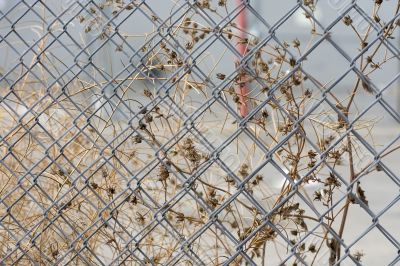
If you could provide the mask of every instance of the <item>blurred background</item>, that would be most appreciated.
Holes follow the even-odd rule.
[[[115,10],[112,5],[100,10],[92,6],[101,6],[102,1],[87,1],[63,0],[41,1],[32,0],[18,1],[0,0],[0,96],[4,96],[17,84],[22,83],[21,76],[29,72],[31,90],[45,90],[53,86],[62,88],[70,86],[71,80],[79,80],[85,86],[93,85],[93,89],[85,91],[78,96],[82,105],[94,103],[93,109],[102,109],[103,119],[111,116],[114,121],[122,121],[129,118],[131,104],[137,105],[144,97],[142,92],[146,89],[152,91],[156,90],[164,83],[153,79],[162,75],[155,69],[147,69],[144,62],[152,56],[149,50],[139,48],[152,37],[160,41],[164,32],[158,32],[157,23],[165,22],[173,25],[189,6],[192,1],[181,1],[155,0],[137,1],[141,5],[139,9],[124,13],[112,21],[112,28],[118,30],[111,37],[99,38],[103,31],[107,31],[108,18],[114,17]],[[314,16],[318,23],[307,17],[305,10],[298,7],[298,1],[294,0],[279,1],[273,0],[250,0],[250,8],[246,8],[247,38],[263,40],[273,31],[277,40],[271,40],[271,44],[299,42],[301,53],[308,51],[320,38],[329,32],[329,37],[336,46],[329,42],[324,41],[310,53],[302,64],[302,68],[312,77],[316,78],[325,89],[331,85],[349,69],[353,60],[356,66],[359,62],[360,40],[354,30],[365,32],[372,24],[370,16],[375,7],[373,1],[356,0],[358,8],[348,8],[352,0],[317,1]],[[377,56],[379,62],[389,58],[383,66],[369,76],[377,92],[383,89],[382,98],[395,110],[400,111],[399,66],[400,34],[398,29],[395,36],[386,42],[387,48]],[[196,67],[218,85],[217,72],[229,75],[237,70],[235,64],[236,56],[233,51],[227,50],[224,41],[208,42],[209,46],[196,62]],[[376,146],[382,147],[398,138],[400,131],[399,116],[392,117],[382,108],[371,111],[379,122],[371,134],[377,139]],[[377,174],[365,185],[370,201],[380,206],[386,206],[389,202],[381,196],[388,192],[398,196],[398,188],[383,174]],[[348,97],[354,86],[357,76],[351,72],[331,90],[340,99]],[[373,18],[381,23],[386,23],[393,18],[396,9],[397,1],[384,1],[378,18]],[[356,101],[360,113],[376,99],[375,94],[362,93]],[[387,216],[385,222],[388,228],[398,228],[399,207]],[[386,245],[375,246],[373,234],[369,234],[370,240],[363,249],[379,249],[379,254],[385,255]],[[365,214],[354,212],[361,217],[366,216],[357,223],[349,223],[349,231],[370,223],[369,217]],[[115,84],[111,80],[116,80],[128,88],[127,95],[114,96]],[[386,162],[394,172],[399,173],[398,157],[392,156],[387,158]],[[346,16],[352,17],[354,29],[342,23],[334,23],[337,19]],[[236,2],[227,0],[227,15],[236,8]],[[127,99],[125,105],[118,107],[115,113],[111,113],[120,98]],[[371,257],[366,261],[371,265],[379,265],[380,257]],[[217,14],[210,13],[210,19],[223,24],[223,19]],[[256,88],[249,88],[262,101],[265,95],[258,92]],[[144,10],[150,7],[157,18],[148,16]],[[287,49],[296,56],[300,57],[297,50],[291,47]],[[126,80],[133,75],[138,75],[143,80]],[[371,39],[380,33],[371,27]],[[199,93],[193,90],[194,100],[200,99]],[[206,25],[210,22],[199,19],[198,23]],[[283,181],[278,172],[277,176],[278,182]],[[185,49],[177,48],[183,55]],[[41,64],[34,64],[38,57]],[[282,71],[291,71],[289,67]],[[214,6],[217,1],[210,1]],[[21,113],[27,112],[24,108]]]

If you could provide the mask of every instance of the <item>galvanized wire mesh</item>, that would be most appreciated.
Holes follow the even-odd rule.
[[[273,0],[265,2],[272,15],[267,16],[251,1],[126,1],[120,0],[92,1],[26,1],[11,1],[0,13],[0,46],[2,62],[0,81],[0,180],[0,260],[1,264],[154,265],[363,265],[397,265],[400,261],[399,227],[400,182],[399,173],[400,118],[395,99],[398,85],[400,1],[329,1],[328,5],[317,1],[288,1],[284,8]],[[332,12],[323,22],[318,16],[318,4]],[[336,36],[345,32],[351,40],[346,45]],[[299,26],[299,17],[307,23],[306,29]]]

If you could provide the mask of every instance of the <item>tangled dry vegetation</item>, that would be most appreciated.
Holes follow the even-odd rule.
[[[353,75],[354,86],[345,98],[336,96],[337,88],[320,81],[302,68],[307,62],[305,52],[317,41],[329,42],[330,35],[320,31],[312,18],[315,8],[314,1],[305,1],[302,12],[310,20],[309,43],[294,39],[281,42],[273,38],[267,42],[248,33],[244,40],[233,18],[227,19],[227,14],[233,10],[225,1],[198,1],[197,6],[184,9],[170,19],[159,18],[143,5],[132,2],[115,0],[99,6],[89,5],[86,12],[75,14],[85,34],[99,34],[101,41],[112,40],[116,30],[111,23],[104,26],[103,9],[111,8],[113,17],[123,17],[140,7],[156,24],[165,21],[164,30],[170,29],[169,37],[151,39],[158,31],[142,33],[143,44],[141,51],[148,54],[139,74],[126,74],[109,82],[90,72],[91,79],[78,74],[64,85],[49,78],[45,66],[61,64],[54,61],[49,40],[44,37],[36,49],[42,56],[33,58],[30,64],[36,67],[27,73],[22,68],[12,85],[3,84],[1,89],[0,122],[1,147],[0,186],[0,256],[5,264],[18,263],[25,265],[35,262],[41,265],[72,262],[76,264],[140,264],[219,265],[232,258],[232,265],[243,265],[250,258],[260,265],[271,265],[292,256],[284,263],[291,265],[307,263],[316,265],[323,259],[333,265],[344,254],[336,237],[342,238],[346,228],[346,215],[354,208],[368,207],[369,202],[360,177],[382,170],[379,164],[371,165],[372,160],[358,164],[366,150],[354,132],[368,138],[377,121],[375,116],[359,116],[357,101],[377,92],[371,85],[369,76],[380,70],[386,62],[394,59],[384,42],[392,37],[399,27],[399,19],[384,26],[382,40],[374,41],[372,25],[362,33],[354,26],[350,14],[340,21],[359,37],[360,51],[371,44],[356,63],[360,75]],[[246,65],[235,64],[233,54],[226,46],[220,54],[210,48],[201,54],[201,47],[217,34],[232,48],[244,43],[250,56]],[[119,33],[126,38],[120,43],[110,41],[114,53],[129,53],[130,36]],[[213,29],[201,14],[194,12],[197,7],[218,21],[226,21],[223,28]],[[255,109],[254,116],[242,120],[237,110],[242,103]],[[386,4],[376,0],[371,16],[379,26],[379,13]],[[103,89],[111,84],[117,88],[118,97],[106,96]],[[349,255],[359,262],[363,260],[363,250],[352,250]],[[191,52],[199,56],[195,63],[188,61],[184,55]],[[248,95],[238,95],[239,87],[250,87]],[[123,119],[113,116],[118,108],[124,108]],[[397,149],[392,147],[380,155],[381,159]],[[234,74],[225,71],[227,57]],[[170,88],[158,90],[164,81]],[[115,105],[107,109],[108,101]]]

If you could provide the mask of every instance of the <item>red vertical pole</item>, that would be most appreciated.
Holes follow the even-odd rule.
[[[247,19],[245,10],[243,8],[237,17],[237,25],[240,31],[240,39],[238,45],[238,49],[239,53],[243,56],[246,54],[247,46],[248,45],[242,41],[246,39],[247,35],[246,36],[247,23]],[[249,110],[248,109],[247,99],[246,98],[249,92],[248,88],[246,83],[242,83],[239,88],[238,90],[238,94],[240,101],[239,111],[241,116],[244,117],[248,114]],[[239,8],[242,4],[242,0],[237,0],[237,5]]]

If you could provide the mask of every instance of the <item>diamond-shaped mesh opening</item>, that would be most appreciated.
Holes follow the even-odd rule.
[[[350,249],[350,253],[355,259],[359,258],[361,262],[368,261],[380,263],[389,264],[398,256],[398,247],[395,246],[397,245],[390,242],[378,228],[376,228],[367,231]],[[380,245],[379,246],[375,245],[371,246],[369,241],[379,241]]]
[[[331,34],[331,39],[344,51],[349,55],[353,55],[359,53],[368,43],[376,38],[377,32],[371,25],[371,21],[368,20],[363,17],[364,13],[360,13],[358,8],[352,8],[341,15],[342,19],[338,21],[333,26],[330,30]],[[344,38],[341,36],[347,36]]]
[[[144,260],[141,259],[142,262],[147,260],[153,263],[159,261],[159,263],[165,263],[172,257],[179,252],[180,246],[180,241],[176,234],[169,228],[165,221],[162,221],[150,227],[142,233],[142,236],[138,237],[135,247],[139,251],[132,251],[140,257],[146,256],[147,258]],[[161,245],[154,249],[150,244],[155,241]],[[140,250],[141,255],[138,254]],[[152,249],[155,252],[151,252]]]
[[[4,65],[1,70],[1,76],[7,77],[7,79],[1,82],[2,86],[10,86],[18,75],[11,73],[7,74],[7,72],[11,71],[13,69],[4,66],[12,66],[16,69],[16,64],[21,55],[22,52],[18,52],[18,42],[16,41],[12,41],[12,39],[16,39],[15,33],[11,33],[6,40],[2,39],[3,46],[1,50],[4,55],[3,59]],[[3,38],[6,36],[2,36]]]
[[[379,221],[382,226],[386,230],[392,235],[394,239],[398,239],[399,237],[399,233],[392,229],[392,225],[395,223],[396,211],[399,205],[399,199],[397,196],[397,198],[393,200],[389,206],[390,206],[387,210],[383,210],[386,211],[379,217]]]
[[[246,195],[240,195],[231,200],[229,199],[225,202],[229,203],[225,208],[221,209],[221,211],[218,215],[218,219],[224,227],[233,230],[231,232],[235,238],[241,241],[245,239],[250,233],[252,227],[257,224],[261,217],[260,213],[250,200],[250,196]]]
[[[232,256],[235,252],[235,246],[231,239],[225,235],[224,231],[225,230],[214,224],[209,227],[199,236],[192,242],[190,246],[191,246],[193,251],[199,259],[201,261],[206,264],[214,263],[219,260],[219,263],[223,263],[227,257]],[[212,250],[212,252],[208,251]]]
[[[309,9],[303,7],[299,7],[291,10],[290,15],[287,19],[281,21],[275,31],[276,36],[280,41],[285,42],[288,46],[286,50],[287,51],[294,55],[299,56],[303,55],[313,49],[314,46],[318,44],[320,40],[324,37],[324,30],[319,23],[319,12],[317,11],[313,12]]]
[[[203,45],[212,51],[212,52],[201,50],[203,49],[196,50],[190,55],[196,61],[196,65],[192,69],[196,81],[196,76],[203,79],[205,82],[206,91],[208,86],[217,86],[222,83],[224,79],[232,73],[235,69],[235,64],[236,56],[229,46],[227,48],[226,39],[227,38],[222,37],[218,38],[211,38],[205,41]],[[233,44],[229,44],[234,47]]]
[[[249,45],[248,49],[252,56],[248,59],[248,66],[252,68],[253,71],[261,76],[265,75],[266,76],[271,75],[271,77],[269,78],[276,77],[280,78],[283,77],[287,74],[289,69],[295,65],[290,60],[290,54],[285,53],[286,44],[282,43],[278,40],[272,36],[267,35],[265,39],[261,39],[261,40],[253,38],[252,42],[249,41]],[[279,68],[280,64],[283,67]],[[252,75],[251,71],[249,74]],[[271,69],[269,72],[269,67]]]
[[[396,105],[396,91],[397,85],[400,79],[398,78],[400,77],[397,73],[392,79],[389,79],[389,82],[385,83],[381,90],[383,99],[386,101],[389,106],[395,107]]]
[[[286,1],[284,5],[275,5],[274,0],[266,0],[266,1],[251,3],[249,10],[255,14],[250,16],[256,16],[260,17],[265,21],[271,26],[276,25],[282,18],[290,16],[292,10],[296,8],[298,3],[297,1],[289,0],[291,1]],[[253,20],[249,20],[254,24],[249,28],[252,29],[258,27],[257,23],[254,23],[256,19]],[[265,13],[265,15],[259,16],[259,10],[263,10]],[[275,7],[272,9],[268,7],[273,6]]]
[[[322,252],[316,252],[312,253],[309,249],[314,250],[313,247],[318,243],[316,240],[308,242],[308,241],[301,243],[297,243],[297,248],[293,248],[294,243],[295,243],[294,239],[288,240],[284,239],[278,235],[274,241],[267,241],[265,247],[265,252],[261,261],[268,261],[274,265],[277,265],[285,263],[289,265],[296,264],[304,264],[304,262],[312,261],[313,255],[318,256],[317,259],[319,259],[319,256],[323,257],[320,262],[326,263],[327,259],[324,254],[321,255]],[[293,254],[287,257],[288,251],[293,250]],[[308,256],[304,254],[308,252]],[[293,239],[293,236],[289,237]]]
[[[303,8],[308,12],[302,12],[305,13],[312,14],[323,27],[326,28],[336,24],[338,19],[339,19],[345,15],[343,14],[351,8],[351,1],[344,1],[327,2],[323,1],[303,1]],[[299,22],[302,21],[305,25],[305,21],[309,22],[306,20],[304,14],[301,21],[299,17]],[[370,2],[365,4],[370,5]],[[365,3],[360,3],[363,4]]]
[[[396,159],[395,159],[399,154],[399,139],[398,139],[392,143],[394,144],[388,146],[385,150],[384,149],[380,155],[380,163],[376,164],[375,168],[371,169],[380,172],[382,171],[396,183],[398,184],[399,182],[399,178],[395,175],[393,174],[398,170],[399,166],[396,163]]]
[[[390,171],[388,175],[378,164],[376,167],[372,167],[365,176],[363,176],[359,179],[362,185],[363,192],[368,203],[370,209],[376,214],[384,210],[386,206],[390,204],[396,197],[389,197],[385,198],[377,197],[375,196],[383,193],[387,193],[395,196],[398,191],[397,184],[400,182],[392,176]],[[380,185],[378,186],[374,185],[374,179],[378,177]]]
[[[363,114],[357,122],[358,126],[357,132],[363,140],[361,141],[365,141],[371,146],[378,152],[380,152],[384,149],[387,144],[391,143],[396,140],[399,136],[398,131],[389,128],[389,125],[399,125],[398,120],[390,116],[387,111],[387,105],[382,106],[380,103],[376,103],[373,107]],[[383,114],[384,116],[379,116],[379,114]],[[377,132],[381,132],[384,131],[384,134]],[[382,139],[385,138],[386,142]]]
[[[356,65],[359,70],[362,71],[365,76],[368,77],[368,81],[372,83],[373,89],[378,91],[384,89],[385,85],[389,83],[399,72],[393,68],[399,67],[397,63],[400,55],[399,48],[395,46],[389,45],[386,41],[383,43],[381,42],[382,38],[377,39],[374,35],[373,41],[376,41],[370,44],[371,46],[368,51],[364,53],[362,57],[357,58]]]
[[[330,43],[326,40],[325,40],[317,46],[307,57],[302,66],[306,73],[308,73],[310,78],[316,79],[319,84],[325,88],[330,85],[346,71],[350,66],[348,59],[338,50]],[[325,70],[321,73],[320,69],[324,69]]]

